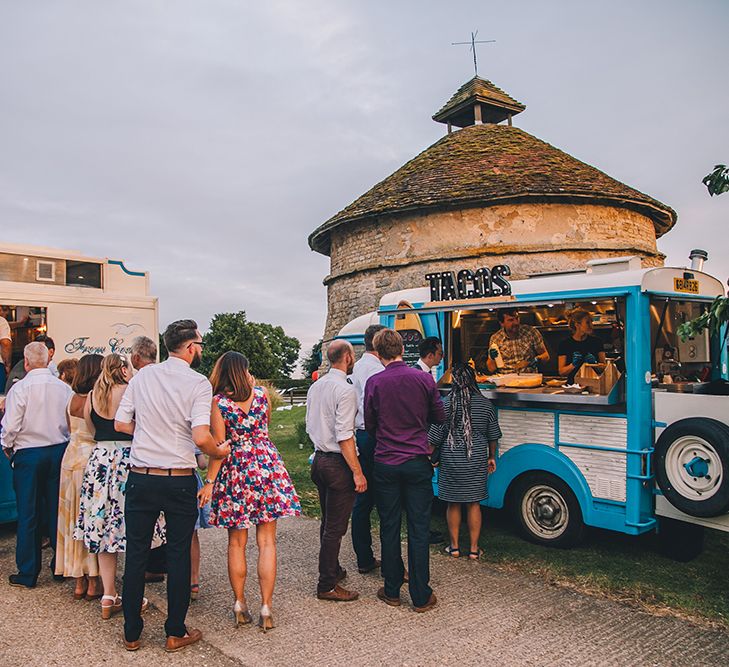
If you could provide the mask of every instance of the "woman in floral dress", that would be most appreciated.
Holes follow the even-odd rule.
[[[256,526],[256,539],[259,551],[258,568],[262,604],[258,625],[264,631],[273,628],[271,609],[276,573],[276,520],[283,517],[301,515],[299,499],[279,453],[269,437],[270,405],[265,388],[254,386],[246,357],[238,352],[227,352],[217,361],[210,378],[214,393],[211,417],[211,426],[215,439],[230,439],[231,453],[227,458],[211,460],[205,484],[199,493],[202,505],[212,498],[210,524],[228,529],[228,573],[235,597],[234,614],[237,626],[251,621],[244,592],[247,568],[245,551],[250,527]]]
[[[74,393],[67,408],[71,436],[61,464],[55,574],[75,578],[74,598],[91,600],[99,598],[98,565],[97,556],[89,552],[82,541],[72,539],[79,513],[80,494],[85,469],[90,456],[96,444],[86,425],[83,414],[86,397],[92,388],[100,373],[103,356],[96,354],[90,354],[82,357],[77,366],[72,386]]]

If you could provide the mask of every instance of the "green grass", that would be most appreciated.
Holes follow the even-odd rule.
[[[484,551],[484,560],[498,567],[536,575],[554,583],[571,587],[595,595],[607,596],[629,604],[681,614],[710,621],[729,629],[729,534],[707,529],[705,549],[700,557],[689,563],[678,563],[657,554],[655,537],[651,535],[632,537],[610,531],[591,529],[581,547],[568,550],[549,549],[526,542],[516,534],[515,525],[505,511],[485,510],[481,544]],[[272,413],[271,436],[281,453],[301,499],[303,511],[308,516],[319,516],[318,495],[310,477],[309,457],[311,448],[300,450],[295,424],[305,418],[304,407]],[[447,534],[444,518],[436,517],[432,527]],[[466,547],[464,526],[461,532],[462,548]]]

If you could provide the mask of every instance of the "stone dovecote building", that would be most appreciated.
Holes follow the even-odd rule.
[[[664,256],[657,251],[656,240],[675,225],[677,214],[668,206],[620,182],[512,125],[512,117],[526,108],[487,80],[474,76],[432,118],[447,125],[449,133],[316,229],[308,238],[311,249],[331,257],[330,272],[324,281],[328,291],[328,315],[324,337],[327,341],[348,321],[374,309],[385,292],[425,285],[425,274],[436,271],[509,264],[514,280],[533,274],[584,268],[586,260],[637,254],[646,266],[662,265]]]

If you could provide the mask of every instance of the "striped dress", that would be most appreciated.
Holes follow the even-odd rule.
[[[450,446],[447,441],[451,410],[450,396],[443,399],[446,416],[444,424],[431,426],[429,432],[429,443],[440,448],[440,464],[438,468],[438,498],[444,502],[463,503],[479,502],[487,498],[487,481],[488,441],[497,440],[502,436],[497,419],[496,411],[490,401],[478,393],[472,393],[471,400],[472,452],[469,460],[462,432],[456,434],[454,446]]]

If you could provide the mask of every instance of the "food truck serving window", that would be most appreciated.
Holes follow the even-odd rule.
[[[652,345],[651,354],[652,373],[661,383],[670,385],[682,382],[696,382],[710,379],[712,360],[712,353],[718,355],[718,345],[712,345],[711,338],[707,330],[694,337],[682,340],[677,331],[680,325],[701,316],[709,308],[708,304],[696,301],[662,297],[652,297],[650,303],[651,340]]]
[[[624,355],[624,334],[625,304],[623,298],[610,297],[595,300],[521,304],[513,304],[513,310],[494,308],[456,310],[446,315],[448,365],[459,362],[468,363],[475,368],[479,384],[486,389],[496,383],[496,397],[501,397],[503,374],[531,373],[532,377],[520,374],[515,384],[503,384],[504,387],[530,387],[518,400],[552,400],[556,402],[564,398],[564,385],[575,381],[575,376],[565,370],[572,359],[572,350],[575,344],[569,318],[574,314],[590,330],[589,353],[584,353],[585,362],[601,373],[614,361],[611,371],[618,377],[625,372]],[[503,313],[501,320],[506,324],[505,315],[518,316],[519,337],[524,333],[529,341],[523,344],[525,360],[531,368],[508,367],[514,362],[514,350],[521,351],[522,343],[512,345],[513,337],[509,336],[509,358],[501,359],[502,363],[498,369],[489,364],[494,342],[507,335],[498,314]],[[618,392],[611,392],[611,400],[592,400],[594,404],[613,405],[624,400],[618,385]],[[534,357],[540,353],[542,358],[535,362]],[[535,385],[530,384],[535,376],[538,380]],[[550,359],[544,359],[545,349]]]

